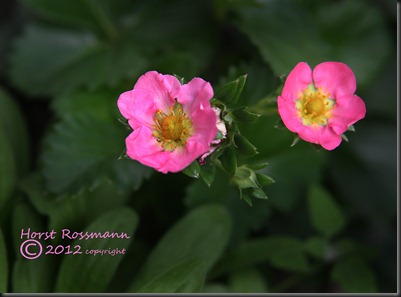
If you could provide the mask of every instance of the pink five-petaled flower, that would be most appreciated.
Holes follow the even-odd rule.
[[[337,62],[325,62],[318,65],[312,71],[308,64],[300,61],[290,73],[287,78],[284,85],[281,96],[278,97],[278,111],[286,127],[291,131],[298,134],[301,139],[312,143],[319,144],[324,148],[328,150],[332,150],[338,146],[342,140],[341,135],[353,124],[364,117],[366,112],[366,108],[362,99],[354,94],[356,89],[356,79],[351,69],[343,63]]]
[[[210,149],[210,144],[217,134],[216,115],[210,104],[210,100],[213,96],[213,89],[209,83],[200,78],[194,78],[183,86],[175,76],[159,74],[155,71],[149,71],[140,77],[132,90],[120,95],[117,104],[122,115],[128,119],[128,123],[135,130],[126,138],[127,155],[143,164],[154,168],[162,173],[173,172],[178,172],[184,169],[196,159]]]

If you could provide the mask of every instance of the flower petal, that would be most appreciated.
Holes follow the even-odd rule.
[[[127,119],[128,119],[132,118],[133,110],[134,110],[132,106],[131,91],[129,91],[122,93],[119,97],[117,103],[117,105],[121,114]]]
[[[286,79],[281,96],[282,96],[284,100],[288,101],[293,102],[299,98],[300,92],[303,92],[308,86],[308,85],[312,83],[312,71],[308,64],[304,62],[299,62],[290,73]]]
[[[355,95],[351,95],[349,96],[344,96],[337,99],[334,110],[331,113],[332,117],[329,121],[329,124],[336,133],[340,135],[346,131],[348,127],[361,119],[365,117],[366,112],[366,108],[365,104],[361,98]]]
[[[152,167],[156,169],[161,168],[167,161],[170,157],[171,152],[164,151],[160,145],[153,136],[152,130],[146,127],[140,127],[132,132],[126,139],[127,155],[131,158],[138,161],[143,164]]]
[[[325,91],[329,93],[331,98],[338,98],[347,95],[354,95],[356,88],[356,80],[355,76],[353,72],[346,64],[339,62],[325,62],[316,66],[313,71],[313,80],[316,88],[321,87]]]
[[[170,172],[178,172],[184,169],[203,154],[209,151],[210,145],[217,133],[216,120],[216,114],[211,108],[208,110],[197,110],[192,113],[193,129],[192,135],[188,139],[185,147],[178,148],[172,152],[169,159],[159,170],[160,171],[165,173]]]
[[[128,91],[121,94],[117,102],[118,107],[121,113],[125,118],[129,119],[129,123],[132,128],[135,129],[143,125],[150,127],[154,124],[153,118],[157,108],[154,102],[148,93],[141,90],[133,89],[135,90]]]
[[[188,139],[185,147],[179,148],[172,152],[169,159],[158,171],[165,172],[178,172],[184,169],[203,154],[209,151],[211,143],[217,134],[216,119],[216,114],[211,108],[208,110],[196,111],[192,114],[193,126],[193,130],[192,135]]]
[[[160,74],[155,71],[149,71],[140,77],[134,87],[134,89],[142,90],[147,92],[155,103],[157,108],[162,110],[163,112],[168,113],[169,107],[175,104],[175,99],[178,95],[180,93],[181,85],[177,78],[173,76]]]
[[[210,148],[206,147],[206,150],[204,144],[195,141],[189,140],[186,146],[178,149],[172,152],[170,157],[166,163],[162,167],[157,170],[164,173],[171,172],[177,172],[181,171],[191,164],[196,158],[200,156]]]
[[[278,111],[282,120],[284,124],[287,128],[288,129],[293,132],[298,132],[301,127],[302,125],[303,127],[302,121],[298,114],[298,111],[295,106],[295,103],[291,101],[287,101],[281,96],[279,96],[277,101],[278,107]]]
[[[304,126],[298,133],[299,137],[304,140],[312,143],[319,144],[327,150],[332,150],[340,144],[342,140],[341,136],[337,134],[328,126],[311,125],[309,126]]]
[[[200,78],[194,78],[189,82],[181,86],[181,90],[177,98],[178,102],[182,104],[185,112],[190,114],[199,106],[205,105],[205,108],[208,107],[210,108],[210,100],[213,96],[213,90],[209,82],[207,82]]]
[[[134,130],[126,139],[127,155],[133,159],[164,173],[171,172],[177,172],[183,170],[195,160],[210,149],[210,145],[217,133],[217,114],[211,107],[210,100],[213,96],[213,89],[209,83],[199,78],[192,79],[188,84],[181,86],[178,80],[174,76],[160,74],[154,71],[150,71],[140,77],[132,90],[121,95],[118,102],[121,112],[129,121]],[[154,116],[158,109],[167,114],[171,113],[171,108],[175,103],[175,99],[182,104],[185,113],[192,123],[190,136],[183,147],[179,147],[172,151],[164,151],[162,146],[153,135]]]
[[[199,109],[193,112],[190,116],[192,123],[192,129],[193,131],[191,137],[192,139],[196,139],[197,142],[204,143],[207,147],[211,143],[216,136],[218,131],[216,124],[217,119],[214,111],[210,108],[211,109],[203,110]]]
[[[327,150],[332,150],[339,146],[342,140],[342,137],[334,132],[330,127],[326,126],[321,129],[320,128],[319,142],[321,146]]]
[[[309,125],[311,126],[300,126],[297,132],[299,137],[304,140],[312,143],[319,144],[319,138],[320,132],[319,134],[319,129],[323,127],[319,126]]]

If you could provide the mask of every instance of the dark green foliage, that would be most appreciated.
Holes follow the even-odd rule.
[[[22,0],[1,2],[0,17],[0,292],[21,293],[244,293],[395,293],[397,288],[397,126],[396,6],[394,1],[342,0],[338,1],[298,0],[229,1],[225,0],[190,1],[186,0]],[[195,161],[181,173],[164,175],[125,156],[125,139],[132,131],[115,105],[120,94],[131,89],[140,75],[150,70],[175,75],[182,83],[198,76],[210,82],[215,92],[211,104],[220,109],[227,133],[219,132],[216,138],[220,142],[208,157]],[[340,61],[349,65],[356,75],[357,93],[366,103],[367,117],[349,128],[339,148],[329,152],[318,146],[313,147],[286,129],[277,112],[277,98],[290,71],[302,60],[312,67],[324,61]],[[30,261],[21,255],[21,230],[38,233],[56,231],[55,239],[35,238],[43,247],[43,255]],[[131,238],[62,239],[62,229],[79,232],[126,232]],[[83,254],[44,254],[50,247],[79,245]],[[123,255],[95,255],[84,252],[97,250],[110,251],[115,248],[127,250]]]

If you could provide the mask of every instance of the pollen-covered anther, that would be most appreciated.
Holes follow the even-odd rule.
[[[330,94],[326,93],[322,88],[315,88],[312,83],[305,89],[303,93],[299,94],[298,100],[296,100],[296,107],[298,110],[303,124],[307,126],[312,125],[327,125],[329,117],[331,117],[330,112],[333,109],[335,102],[334,100],[330,98]]]
[[[180,103],[176,102],[175,105],[169,107],[169,113],[165,114],[158,110],[155,115],[155,123],[153,126],[153,135],[156,139],[161,145],[164,150],[169,151],[173,151],[179,147],[183,146],[187,143],[187,139],[190,137],[191,133],[192,122],[183,111]]]

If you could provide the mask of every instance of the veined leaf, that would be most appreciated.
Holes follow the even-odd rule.
[[[231,147],[227,147],[222,154],[219,159],[225,171],[230,175],[234,175],[237,169],[237,158],[235,152],[235,150]]]
[[[158,276],[153,280],[143,287],[136,293],[197,293],[201,292],[205,281],[205,272],[203,263],[199,260],[189,258],[175,265]]]
[[[116,233],[120,235],[125,234],[129,237],[115,238],[100,238],[84,240],[76,239],[71,245],[72,248],[79,244],[82,254],[73,255],[71,254],[64,255],[61,265],[56,284],[55,292],[78,292],[82,293],[87,292],[104,292],[118,265],[122,260],[130,241],[132,240],[138,222],[138,218],[135,212],[128,208],[120,208],[109,212],[101,216],[82,232]],[[110,251],[103,255],[98,254],[97,256],[92,253],[95,251]],[[116,254],[112,255],[113,251]]]
[[[161,69],[161,71],[176,69],[176,65],[190,65],[190,70],[182,75],[197,73],[204,67],[212,53],[214,35],[209,26],[209,3],[200,1],[194,4],[183,0],[177,0],[168,2],[160,0],[138,1],[121,0],[117,1],[72,0],[61,4],[60,0],[25,0],[40,16],[58,25],[53,27],[31,22],[16,41],[11,60],[11,78],[15,86],[32,96],[51,96],[80,88],[89,89],[127,84],[132,85],[134,79],[149,69]],[[160,55],[161,51],[170,54]],[[184,70],[189,67],[182,67],[178,70]],[[194,32],[198,32],[195,37]]]
[[[369,266],[362,259],[357,256],[351,256],[343,259],[337,263],[334,267],[332,271],[331,277],[334,281],[338,282],[345,292],[350,293],[376,293],[378,290],[376,283],[375,275]]]
[[[119,127],[117,121],[113,122],[112,118],[98,118],[82,114],[78,114],[74,116],[67,116],[60,122],[55,127],[46,140],[46,147],[42,155],[43,167],[43,172],[45,179],[47,188],[54,193],[75,194],[85,188],[91,188],[97,186],[103,179],[111,179],[124,188],[129,187],[138,188],[143,178],[150,174],[150,169],[139,164],[131,160],[118,160],[122,150],[125,148],[124,140],[126,136],[124,130]]]
[[[26,259],[20,252],[20,247],[27,238],[28,237],[22,237],[22,232],[27,233],[29,229],[32,232],[46,232],[51,230],[45,229],[44,220],[33,209],[29,204],[24,202],[16,204],[14,208],[12,217],[13,243],[16,256],[16,260],[13,265],[12,280],[12,292],[17,293],[35,293],[52,292],[56,270],[56,262],[49,256],[44,255],[46,245],[51,244],[51,241],[39,240],[43,248],[43,253],[38,258],[31,260]]]
[[[17,172],[19,176],[25,174],[29,167],[29,144],[28,133],[25,121],[21,111],[14,98],[10,97],[1,87],[0,90],[0,129],[3,128],[4,133],[9,142],[12,149],[15,153],[16,159]]]
[[[282,1],[274,0],[272,1],[265,1],[257,7],[250,7],[239,6],[236,11],[239,15],[238,27],[246,34],[256,46],[265,60],[270,64],[276,75],[287,74],[292,70],[299,61],[306,61],[313,67],[323,61],[342,61],[351,67],[362,84],[368,83],[386,60],[391,46],[390,39],[385,29],[385,23],[377,8],[363,1],[342,1],[338,3],[323,1],[312,1],[315,5],[313,12],[302,6],[301,1],[287,1],[285,6]],[[370,58],[375,55],[375,60]]]
[[[338,233],[345,225],[345,219],[339,207],[333,198],[326,190],[319,186],[311,186],[308,197],[308,204],[311,222],[313,226],[317,231],[321,232],[324,236],[331,237]]]
[[[2,213],[3,208],[6,206],[14,190],[16,183],[17,175],[17,171],[15,157],[8,139],[3,131],[3,129],[0,125],[0,213]]]
[[[253,240],[245,241],[230,253],[226,254],[216,266],[216,268],[211,272],[211,276],[218,276],[225,272],[230,271],[244,269],[258,263],[267,261],[273,266],[280,269],[297,272],[305,272],[309,270],[310,266],[307,257],[303,250],[303,243],[296,238],[284,236],[273,236],[268,238],[262,238]]]
[[[228,83],[216,90],[215,97],[225,103],[230,104],[234,104],[239,98],[242,92],[243,88],[245,84],[247,75],[244,75],[239,77],[235,80]]]
[[[53,194],[46,190],[42,176],[38,173],[34,173],[21,182],[21,188],[27,195],[29,200],[35,207],[39,213],[49,217],[49,229],[60,230],[63,228],[83,228],[98,217],[114,208],[120,207],[124,205],[127,199],[127,193],[130,191],[119,191],[114,183],[105,181],[95,188],[90,190],[83,190],[80,194],[72,196],[67,195],[59,196]],[[58,236],[55,241],[59,241]]]
[[[115,86],[124,79],[138,76],[145,68],[145,60],[134,43],[126,40],[117,43],[109,44],[99,39],[93,34],[86,32],[77,32],[59,29],[36,26],[30,26],[16,42],[16,47],[12,57],[11,77],[15,85],[31,95],[35,96],[40,95],[51,96],[73,90],[79,87],[84,87],[92,89],[104,86]]]
[[[236,271],[230,275],[229,284],[230,282],[230,291],[233,293],[264,293],[268,292],[267,284],[263,276],[260,272],[255,269],[246,269],[244,270]]]
[[[1,228],[0,230],[0,264],[1,262],[0,269],[0,292],[7,292],[8,276],[8,268],[7,251],[6,249],[4,237]]]
[[[177,263],[188,258],[196,258],[203,262],[205,271],[209,270],[215,262],[221,255],[228,242],[231,228],[231,218],[224,207],[214,204],[209,204],[197,208],[192,211],[173,226],[158,243],[151,253],[135,281],[129,289],[129,292],[135,292],[156,277]]]
[[[115,37],[118,33],[114,27],[116,25],[111,22],[125,12],[132,1],[126,0],[121,0],[117,2],[110,0],[103,1],[85,0],[72,0],[66,2],[62,0],[23,0],[23,3],[36,11],[42,17],[58,24],[75,28],[85,28],[100,34],[102,33],[108,37]]]
[[[258,150],[257,149],[250,141],[240,134],[235,134],[234,137],[234,141],[237,148],[240,153],[246,156],[252,156],[258,154]]]

